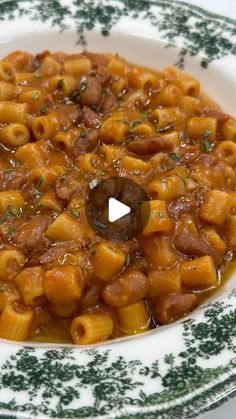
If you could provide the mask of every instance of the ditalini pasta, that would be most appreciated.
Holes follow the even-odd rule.
[[[159,71],[131,64],[117,54],[96,54],[86,51],[74,54],[42,52],[35,56],[21,51],[12,52],[0,62],[0,297],[0,338],[19,341],[28,340],[66,342],[73,342],[77,345],[92,344],[106,340],[145,332],[160,325],[169,323],[189,313],[220,286],[228,271],[236,249],[236,121],[203,93],[199,81],[171,66]],[[113,177],[125,177],[142,186],[149,198],[140,204],[141,233],[130,241],[116,242],[111,238],[106,240],[92,229],[86,218],[86,204],[91,190],[101,181]],[[136,196],[131,189],[129,195],[130,203]],[[104,223],[100,228],[107,229]]]

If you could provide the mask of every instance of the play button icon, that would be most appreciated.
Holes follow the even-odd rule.
[[[149,197],[143,188],[137,183],[130,179],[122,177],[111,177],[100,182],[90,191],[89,198],[86,204],[86,214],[88,223],[99,236],[111,241],[126,241],[135,238],[143,230],[144,226],[142,223],[140,208],[143,202],[149,201]]]
[[[131,209],[130,207],[126,205],[114,198],[109,198],[108,209],[108,216],[109,222],[114,222],[126,215],[130,213]]]

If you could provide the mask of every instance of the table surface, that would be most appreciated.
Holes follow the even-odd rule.
[[[235,419],[236,415],[236,398],[233,398],[224,404],[220,407],[210,412],[197,418],[198,419]]]
[[[185,2],[191,3],[197,5],[214,12],[220,14],[236,19],[236,0],[185,0]],[[231,399],[220,407],[214,410],[199,417],[199,419],[236,419],[236,397]]]

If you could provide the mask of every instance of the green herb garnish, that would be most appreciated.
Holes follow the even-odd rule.
[[[9,227],[8,232],[7,230],[7,234],[10,238],[11,237],[15,234],[16,230],[12,227]]]
[[[88,81],[87,77],[83,76],[80,81],[80,89],[81,91],[85,91],[87,89],[88,85]]]
[[[0,223],[2,223],[6,221],[8,217],[11,213],[11,208],[12,207],[8,206],[5,212],[2,216],[0,220]]]
[[[14,215],[16,217],[20,217],[22,213],[20,209],[18,208],[12,208],[11,212],[13,216]]]
[[[33,77],[37,79],[41,79],[42,78],[41,74],[37,71],[33,73]]]
[[[33,94],[32,99],[34,100],[38,100],[40,96],[40,93],[37,91]]]
[[[39,202],[39,203],[36,204],[35,208],[38,209],[44,208],[44,205],[43,204]]]
[[[35,189],[34,194],[35,198],[38,199],[41,197],[41,192],[40,192],[36,190]]]
[[[71,208],[70,211],[72,215],[78,218],[80,217],[80,211],[75,208]]]
[[[141,121],[137,120],[132,121],[130,123],[130,127],[131,131],[136,129],[141,123]]]
[[[207,138],[213,133],[209,130],[204,130],[201,135],[206,138]]]
[[[162,219],[164,218],[164,214],[160,211],[157,211],[159,218]]]
[[[180,155],[177,153],[173,153],[175,152],[169,154],[169,155],[173,160],[178,161],[181,159]]]
[[[42,178],[44,177],[40,176],[38,178],[37,187],[40,188],[44,179]]]
[[[64,84],[64,80],[63,79],[59,79],[57,83],[58,88],[62,88]]]
[[[130,259],[131,261],[130,256],[128,253],[125,258],[124,266],[127,267],[130,263]]]
[[[213,148],[211,143],[209,141],[205,140],[203,141],[202,142],[202,146],[205,153],[207,153],[211,152]]]
[[[78,103],[80,100],[80,94],[78,93],[75,98],[76,102]]]
[[[84,131],[83,130],[80,134],[80,138],[84,138],[86,136],[86,132]]]
[[[41,108],[40,106],[39,112],[42,114],[46,114],[48,110],[49,106],[49,104],[45,103],[47,104],[44,104]]]

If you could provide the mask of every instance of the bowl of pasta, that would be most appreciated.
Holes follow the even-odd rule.
[[[232,88],[236,81],[235,41],[236,21],[179,1],[125,1],[76,1],[0,1],[1,30],[0,85],[0,341],[1,348],[0,416],[19,418],[186,418],[195,417],[217,406],[235,392],[235,326],[236,175],[236,116]],[[114,221],[109,219],[106,205],[110,197],[115,197],[137,211]]]

